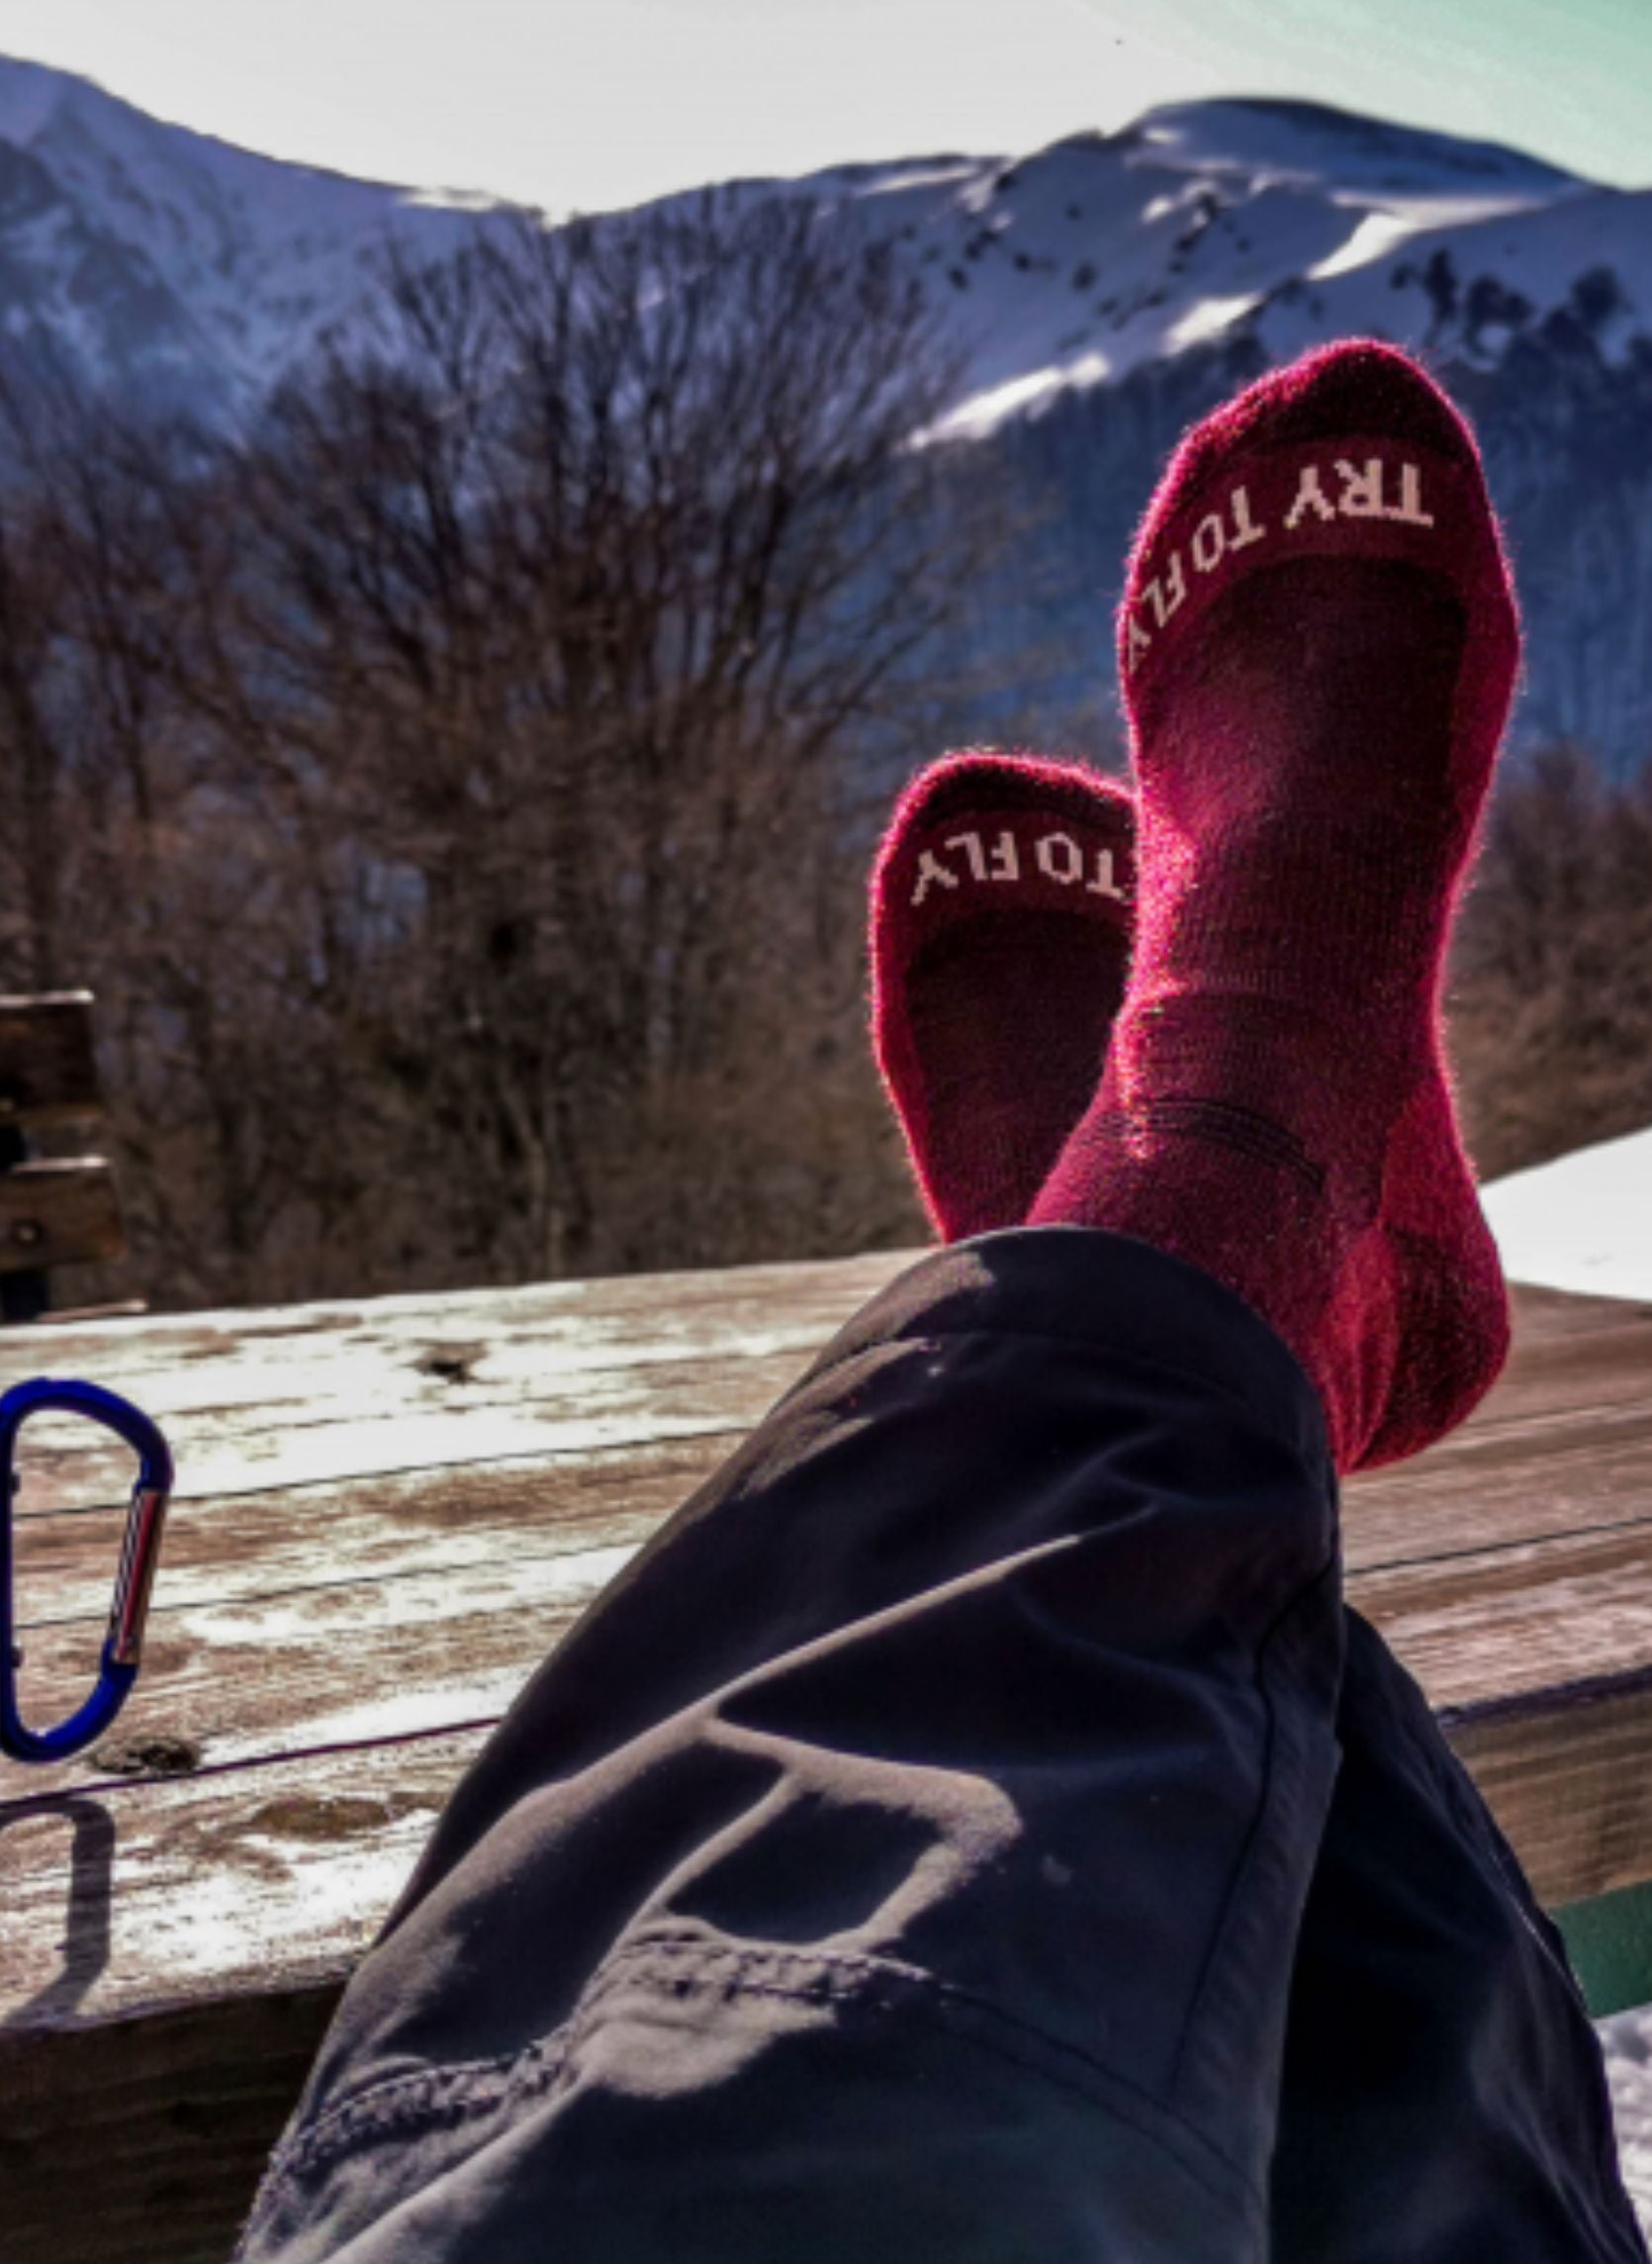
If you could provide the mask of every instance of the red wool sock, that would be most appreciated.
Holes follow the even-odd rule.
[[[1122,788],[1098,776],[1024,756],[972,752],[943,758],[918,777],[898,804],[874,866],[872,888],[872,1041],[930,1215],[946,1241],[1023,1221],[1069,1133],[1094,1094],[1127,972],[1134,870],[1131,800]]]
[[[1404,355],[1375,343],[1336,345],[1262,380],[1188,434],[1161,484],[1136,547],[1120,615],[1121,666],[1132,719],[1143,878],[1135,964],[1101,1087],[1033,1209],[1034,1223],[1079,1222],[1133,1234],[1204,1268],[1240,1293],[1294,1349],[1321,1393],[1341,1469],[1414,1454],[1464,1416],[1502,1366],[1509,1328],[1501,1273],[1457,1135],[1439,1045],[1438,992],[1449,924],[1505,719],[1519,649],[1514,607],[1472,436],[1448,402]]]

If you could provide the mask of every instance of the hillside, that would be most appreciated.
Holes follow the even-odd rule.
[[[1478,418],[1516,556],[1529,633],[1528,681],[1516,730],[1528,742],[1572,737],[1622,770],[1652,751],[1652,198],[1608,190],[1514,151],[1297,102],[1242,99],[1160,108],[1114,136],[1081,135],[1025,157],[942,155],[731,187],[740,199],[806,194],[841,225],[886,242],[922,281],[961,348],[960,382],[939,430],[969,443],[1038,526],[982,595],[980,639],[1003,684],[971,719],[981,734],[1041,736],[1095,747],[1111,728],[1097,703],[1120,558],[1158,462],[1181,424],[1259,367],[1331,335],[1374,331],[1425,351]],[[291,166],[156,121],[78,77],[0,58],[0,367],[70,366],[131,403],[243,420],[331,325],[349,324],[392,242],[418,259],[443,257],[498,222],[505,206]]]

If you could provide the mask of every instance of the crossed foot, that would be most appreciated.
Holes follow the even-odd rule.
[[[1137,790],[1027,757],[968,753],[939,762],[902,799],[872,883],[874,1044],[932,1216],[946,1239],[1014,1224],[1080,1224],[1136,1236],[1205,1269],[1241,1295],[1290,1345],[1319,1390],[1343,1471],[1412,1455],[1461,1420],[1499,1372],[1509,1342],[1504,1280],[1458,1135],[1439,1039],[1441,964],[1518,664],[1515,608],[1473,437],[1445,397],[1399,351],[1358,342],[1330,348],[1263,379],[1189,433],[1161,481],[1133,553],[1118,625]]]

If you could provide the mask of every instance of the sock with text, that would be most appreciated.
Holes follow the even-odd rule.
[[[972,750],[944,758],[919,775],[897,805],[874,866],[872,890],[872,1034],[877,1063],[900,1120],[926,1207],[945,1240],[1023,1222],[1073,1126],[1093,1096],[1128,968],[1134,868],[1132,804],[1123,787],[1097,775],[1024,755]]]
[[[1134,551],[1120,615],[1120,654],[1138,786],[1140,888],[1135,961],[1099,1088],[1032,1208],[1033,1223],[1083,1223],[1136,1235],[1204,1268],[1240,1293],[1298,1354],[1324,1402],[1341,1469],[1413,1454],[1461,1419],[1494,1378],[1508,1348],[1507,1295],[1457,1133],[1439,1039],[1443,950],[1509,706],[1519,650],[1514,600],[1474,442],[1460,416],[1415,364],[1393,348],[1360,342],[1333,346],[1261,380],[1184,438],[1154,498]]]

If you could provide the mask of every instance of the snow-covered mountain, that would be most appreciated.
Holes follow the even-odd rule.
[[[951,157],[834,169],[791,183],[742,183],[742,195],[804,192],[893,241],[950,308],[969,350],[953,428],[976,433],[1048,400],[1057,386],[1106,383],[1216,340],[1255,339],[1272,359],[1328,334],[1376,330],[1491,366],[1522,335],[1571,319],[1614,361],[1652,344],[1652,197],[1603,189],[1516,152],[1299,103],[1239,99],[1158,109],[1120,134],[1078,136],[1022,160]],[[0,58],[0,313],[13,342],[40,329],[107,380],[250,401],[363,294],[390,238],[438,257],[498,209],[490,200],[385,186],[269,159],[149,117],[82,79],[36,64]]]
[[[80,78],[26,61],[0,58],[0,336],[13,354],[46,342],[96,380],[159,405],[226,410],[251,405],[311,345],[318,330],[363,297],[388,241],[398,236],[434,257],[458,246],[475,221],[464,201],[355,180],[274,160],[155,120]]]
[[[920,264],[959,295],[958,320],[972,343],[968,388],[954,426],[977,431],[1048,400],[1056,386],[1110,384],[1196,347],[1252,340],[1271,361],[1332,334],[1378,331],[1492,366],[1520,334],[1568,317],[1582,321],[1606,354],[1620,362],[1638,337],[1652,346],[1652,200],[1597,188],[1512,151],[1401,129],[1303,104],[1230,101],[1155,110],[1122,135],[1073,138],[1014,166],[977,161],[863,181],[858,194],[879,206]]]
[[[1621,763],[1652,751],[1652,197],[1606,189],[1515,152],[1297,102],[1231,99],[1158,109],[1119,134],[1078,136],[1025,158],[947,156],[830,170],[793,183],[742,183],[742,197],[806,192],[852,227],[886,237],[926,282],[964,345],[964,377],[943,428],[996,449],[1015,482],[1054,506],[1041,529],[1038,619],[994,609],[1005,652],[1038,642],[1067,657],[1036,667],[1003,723],[1051,730],[1081,708],[1106,649],[1105,617],[1128,531],[1177,426],[1253,370],[1328,336],[1372,331],[1426,350],[1478,417],[1520,568],[1531,644],[1526,736],[1573,735]],[[360,303],[390,239],[431,258],[452,250],[503,209],[488,200],[388,187],[270,160],[153,119],[69,74],[0,58],[0,358],[57,353],[129,399],[229,417],[247,413],[324,329]]]

